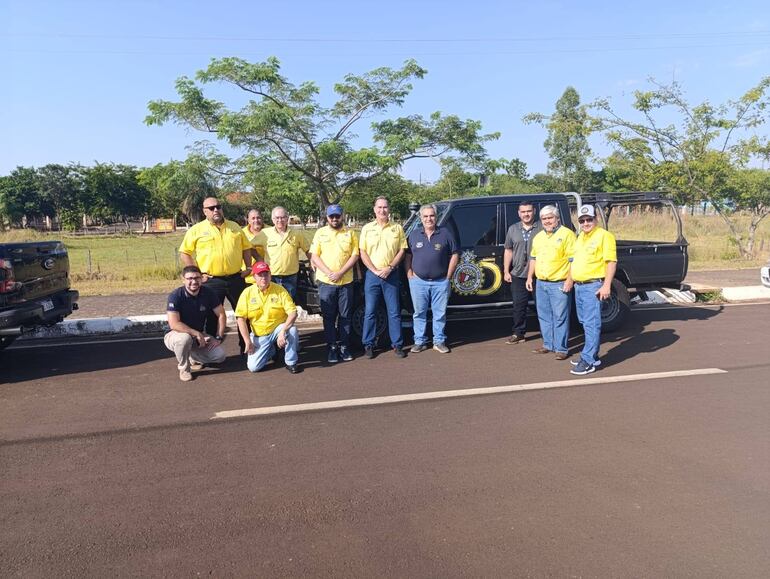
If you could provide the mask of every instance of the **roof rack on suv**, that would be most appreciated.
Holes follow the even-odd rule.
[[[604,204],[620,202],[643,201],[656,201],[660,200],[664,197],[664,193],[657,191],[647,191],[645,192],[628,192],[608,193],[604,192],[592,193],[584,193],[580,194],[583,203],[595,203]]]

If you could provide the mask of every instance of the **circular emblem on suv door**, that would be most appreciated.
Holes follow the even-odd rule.
[[[55,261],[54,258],[53,258],[48,257],[42,264],[43,268],[47,270],[49,270],[53,269],[55,265]]]
[[[476,254],[471,250],[467,250],[461,253],[461,259],[460,263],[457,267],[452,278],[452,285],[456,293],[460,295],[490,295],[500,288],[502,280],[502,275],[499,269],[495,263],[482,260],[476,262]],[[489,287],[484,287],[486,279],[485,270],[488,270],[492,275],[492,279]]]

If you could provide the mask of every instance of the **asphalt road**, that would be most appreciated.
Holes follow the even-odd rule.
[[[159,340],[12,349],[3,356],[0,394],[0,566],[3,576],[115,576],[544,577],[770,577],[770,393],[768,389],[770,304],[736,306],[639,308],[624,333],[605,336],[602,371],[573,381],[566,363],[530,353],[537,340],[517,347],[502,343],[509,330],[506,321],[449,324],[453,354],[443,356],[431,350],[399,361],[390,353],[327,368],[318,330],[303,336],[302,373],[292,376],[279,366],[253,376],[243,370],[234,335],[225,344],[232,355],[221,369],[204,369],[191,384],[178,382],[175,366]],[[299,412],[284,409],[271,416],[216,419],[218,412],[373,397],[358,408]],[[377,405],[385,396],[531,384],[552,386],[544,389]],[[675,377],[645,379],[659,372],[681,372]]]

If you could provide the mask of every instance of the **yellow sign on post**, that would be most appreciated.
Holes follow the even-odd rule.
[[[175,219],[155,219],[154,222],[153,230],[157,232],[172,232],[176,230]]]

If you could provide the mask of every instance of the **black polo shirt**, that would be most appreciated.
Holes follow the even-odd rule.
[[[203,331],[206,317],[209,313],[218,307],[220,303],[215,293],[202,285],[197,295],[192,295],[187,292],[183,285],[170,293],[168,297],[167,311],[176,312],[180,315],[181,321],[189,327],[199,331]]]
[[[412,255],[412,271],[420,278],[427,281],[434,281],[442,279],[446,279],[449,263],[452,255],[459,252],[458,244],[448,229],[438,226],[429,239],[422,228],[418,228],[411,232],[408,238],[409,251]]]

